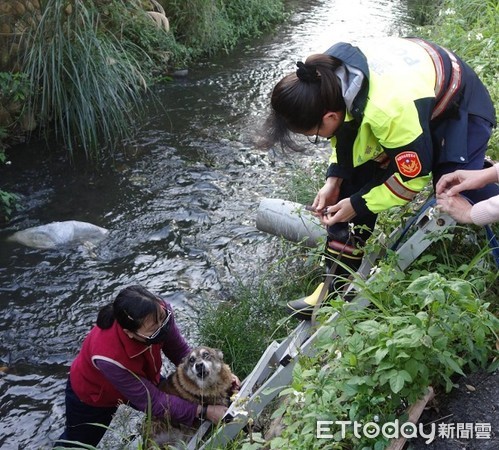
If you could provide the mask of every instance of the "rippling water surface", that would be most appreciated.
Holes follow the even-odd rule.
[[[137,282],[167,298],[175,306],[180,325],[192,343],[196,339],[192,319],[204,301],[217,301],[235,278],[250,277],[267,267],[272,256],[268,237],[255,229],[255,215],[260,199],[265,196],[278,197],[283,180],[302,156],[285,161],[254,149],[251,138],[265,114],[271,87],[281,76],[293,70],[294,64],[311,53],[322,52],[338,40],[353,41],[366,37],[399,34],[405,15],[402,1],[337,0],[333,1],[296,1],[291,20],[271,34],[248,43],[230,55],[223,55],[190,68],[188,77],[156,88],[162,109],[148,102],[147,120],[136,140],[124,146],[126,157],[118,157],[114,170],[96,174],[81,168],[71,169],[57,151],[47,154],[43,148],[33,145],[11,149],[10,158],[13,164],[0,169],[1,188],[21,194],[23,208],[0,235],[0,449],[47,449],[62,430],[64,418],[63,390],[69,366],[101,306],[111,301],[121,288]],[[109,238],[93,248],[84,245],[50,250],[37,250],[6,242],[6,238],[16,230],[61,220],[78,220],[90,222],[110,230]]]

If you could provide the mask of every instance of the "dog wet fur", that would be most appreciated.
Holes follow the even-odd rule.
[[[229,406],[231,396],[235,393],[234,386],[234,376],[230,368],[223,360],[223,354],[220,350],[204,346],[200,346],[194,349],[183,359],[174,372],[169,375],[159,386],[162,391],[168,394],[177,396],[191,402],[205,406],[214,404]],[[159,445],[174,445],[187,440],[194,435],[197,429],[195,425],[191,427],[179,424],[175,424],[167,420],[154,420],[152,440]]]
[[[196,348],[187,356],[183,360],[178,366],[176,371],[169,376],[161,388],[166,393],[178,396],[186,400],[204,405],[210,405],[219,404],[228,406],[232,393],[233,375],[230,368],[223,360],[223,354],[220,350],[202,346]]]

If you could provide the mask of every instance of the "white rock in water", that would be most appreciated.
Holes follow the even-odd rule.
[[[53,248],[60,245],[88,242],[95,243],[99,242],[105,238],[109,232],[108,230],[90,223],[77,221],[52,222],[48,224],[30,228],[15,233],[7,239],[31,247],[43,249]]]

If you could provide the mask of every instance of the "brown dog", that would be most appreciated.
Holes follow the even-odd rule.
[[[192,350],[190,354],[186,356],[178,366],[175,372],[168,376],[165,382],[161,383],[161,390],[169,394],[175,395],[191,402],[206,405],[211,405],[218,404],[228,406],[230,402],[230,397],[233,393],[233,385],[234,377],[229,366],[223,362],[223,354],[220,350],[202,346]]]
[[[167,393],[204,406],[218,404],[228,406],[230,402],[230,396],[236,391],[233,387],[234,377],[229,366],[223,362],[223,353],[218,349],[202,346],[194,349],[182,361],[173,373],[160,383],[159,389]],[[186,443],[195,433],[199,423],[191,427],[165,420],[153,420],[148,440],[151,446],[146,448],[157,448],[162,445],[169,445],[173,448],[181,442]]]

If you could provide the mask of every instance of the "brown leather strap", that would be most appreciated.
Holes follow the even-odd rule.
[[[444,90],[445,76],[443,63],[441,55],[431,43],[419,38],[410,38],[410,40],[416,43],[425,49],[431,58],[435,68],[436,75],[435,92],[436,104],[433,110],[431,118],[433,120],[434,119],[444,112],[453,99],[455,95],[460,89],[462,81],[462,72],[460,64],[454,54],[445,48],[440,46],[439,48],[445,52],[451,61],[452,70],[447,89]]]

